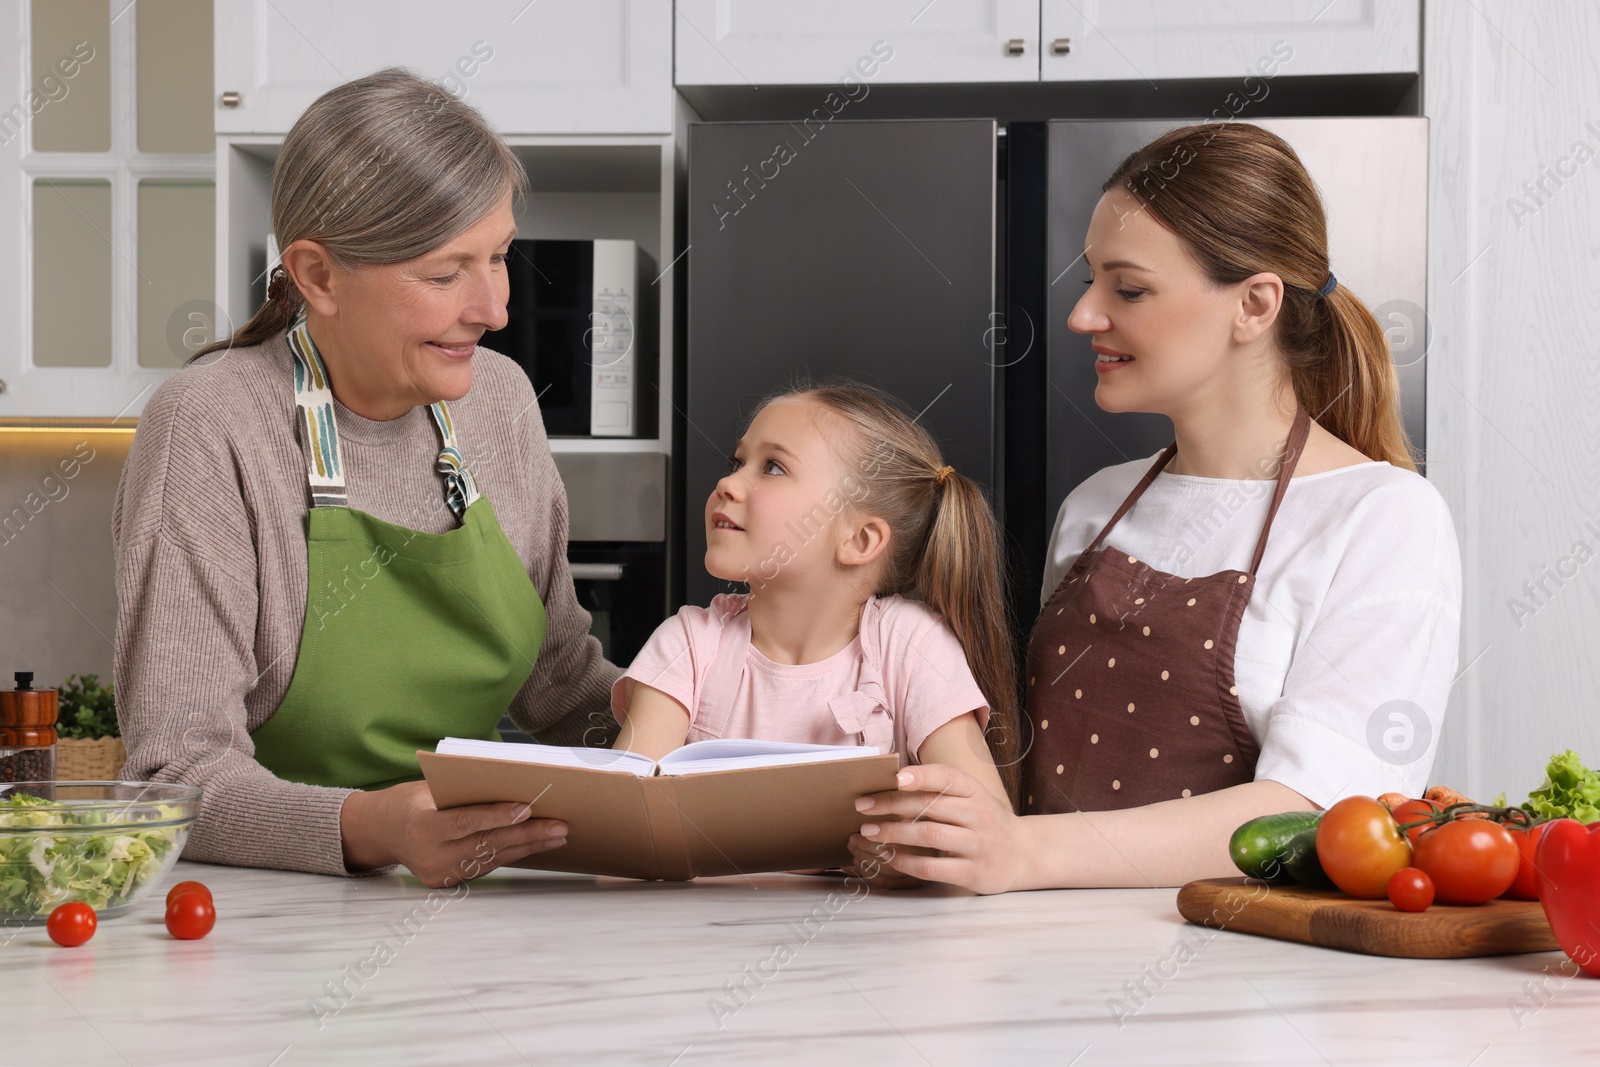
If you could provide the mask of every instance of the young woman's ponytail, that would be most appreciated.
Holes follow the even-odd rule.
[[[1366,305],[1353,293],[1338,284],[1326,297],[1317,298],[1324,306],[1308,313],[1316,322],[1303,342],[1305,349],[1285,353],[1297,397],[1323,427],[1369,458],[1416,471],[1416,457],[1400,416],[1398,377],[1381,326]]]
[[[1284,296],[1275,325],[1277,348],[1288,369],[1296,398],[1325,429],[1370,458],[1415,471],[1417,463],[1400,414],[1398,378],[1381,327],[1360,298],[1338,284],[1325,296],[1317,295],[1329,276],[1326,217],[1317,188],[1291,146],[1279,136],[1249,122],[1191,124],[1171,130],[1127,156],[1101,188],[1103,192],[1118,187],[1138,199],[1155,220],[1177,236],[1214,285],[1227,287],[1260,272],[1275,272],[1284,284]]]
[[[1014,644],[1004,594],[1004,573],[998,524],[979,484],[944,464],[934,439],[896,399],[881,391],[853,381],[800,386],[768,399],[801,398],[815,402],[842,419],[850,432],[840,435],[841,458],[865,491],[855,506],[885,520],[892,532],[880,595],[898,594],[920,600],[943,618],[962,644],[968,664],[990,710],[984,736],[1015,809],[1020,781],[1020,703]]]

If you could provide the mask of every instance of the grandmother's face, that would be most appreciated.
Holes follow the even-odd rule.
[[[422,257],[396,264],[363,266],[340,277],[337,330],[342,347],[356,355],[369,417],[395,417],[412,407],[441,400],[457,400],[468,392],[473,380],[472,360],[478,340],[485,332],[505,327],[508,287],[505,260],[516,226],[509,194],[499,207],[462,234]]]

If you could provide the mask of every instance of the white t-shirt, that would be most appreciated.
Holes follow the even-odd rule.
[[[1435,487],[1417,473],[1374,461],[1291,479],[1272,529],[1254,590],[1240,626],[1234,672],[1246,721],[1261,749],[1255,779],[1279,781],[1324,808],[1343,796],[1393,791],[1419,797],[1427,784],[1458,659],[1462,577],[1456,533],[1447,505]],[[1275,481],[1218,479],[1162,472],[1104,542],[1162,571],[1186,578],[1248,568],[1275,489]],[[1057,516],[1041,599],[1047,601],[1066,572],[1157,459],[1157,455],[1105,468],[1071,491]]]

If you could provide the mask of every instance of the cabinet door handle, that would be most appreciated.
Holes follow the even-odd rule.
[[[1013,38],[1008,41],[1006,48],[1008,55],[1015,56],[1023,55],[1025,51],[1025,38]]]
[[[241,94],[237,91],[230,90],[222,93],[220,98],[222,106],[230,108],[235,108],[239,106],[241,102]]]
[[[1071,43],[1070,38],[1062,37],[1058,37],[1052,43],[1052,50],[1055,55],[1064,55],[1069,53],[1071,48]]]

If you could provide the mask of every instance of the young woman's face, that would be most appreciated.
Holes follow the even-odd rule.
[[[728,469],[709,496],[705,511],[707,543],[706,570],[721,580],[749,582],[754,590],[784,575],[785,582],[831,565],[837,545],[838,522],[857,487],[828,440],[840,432],[838,424],[815,401],[788,397],[767,404],[754,419],[732,455]]]
[[[370,265],[338,274],[338,331],[342,345],[358,356],[366,399],[397,415],[417,405],[458,399],[469,391],[473,380],[472,359],[477,341],[486,332],[505,327],[508,288],[505,259],[516,226],[509,194],[493,212],[463,233],[422,257],[396,264]]]
[[[1095,208],[1086,237],[1082,274],[1090,284],[1068,318],[1069,329],[1090,335],[1097,362],[1096,404],[1104,410],[1158,412],[1171,415],[1225,376],[1219,375],[1229,351],[1232,327],[1240,309],[1238,295],[1231,288],[1215,288],[1187,252],[1179,238],[1157,222],[1134,196],[1118,188],[1104,194]]]

